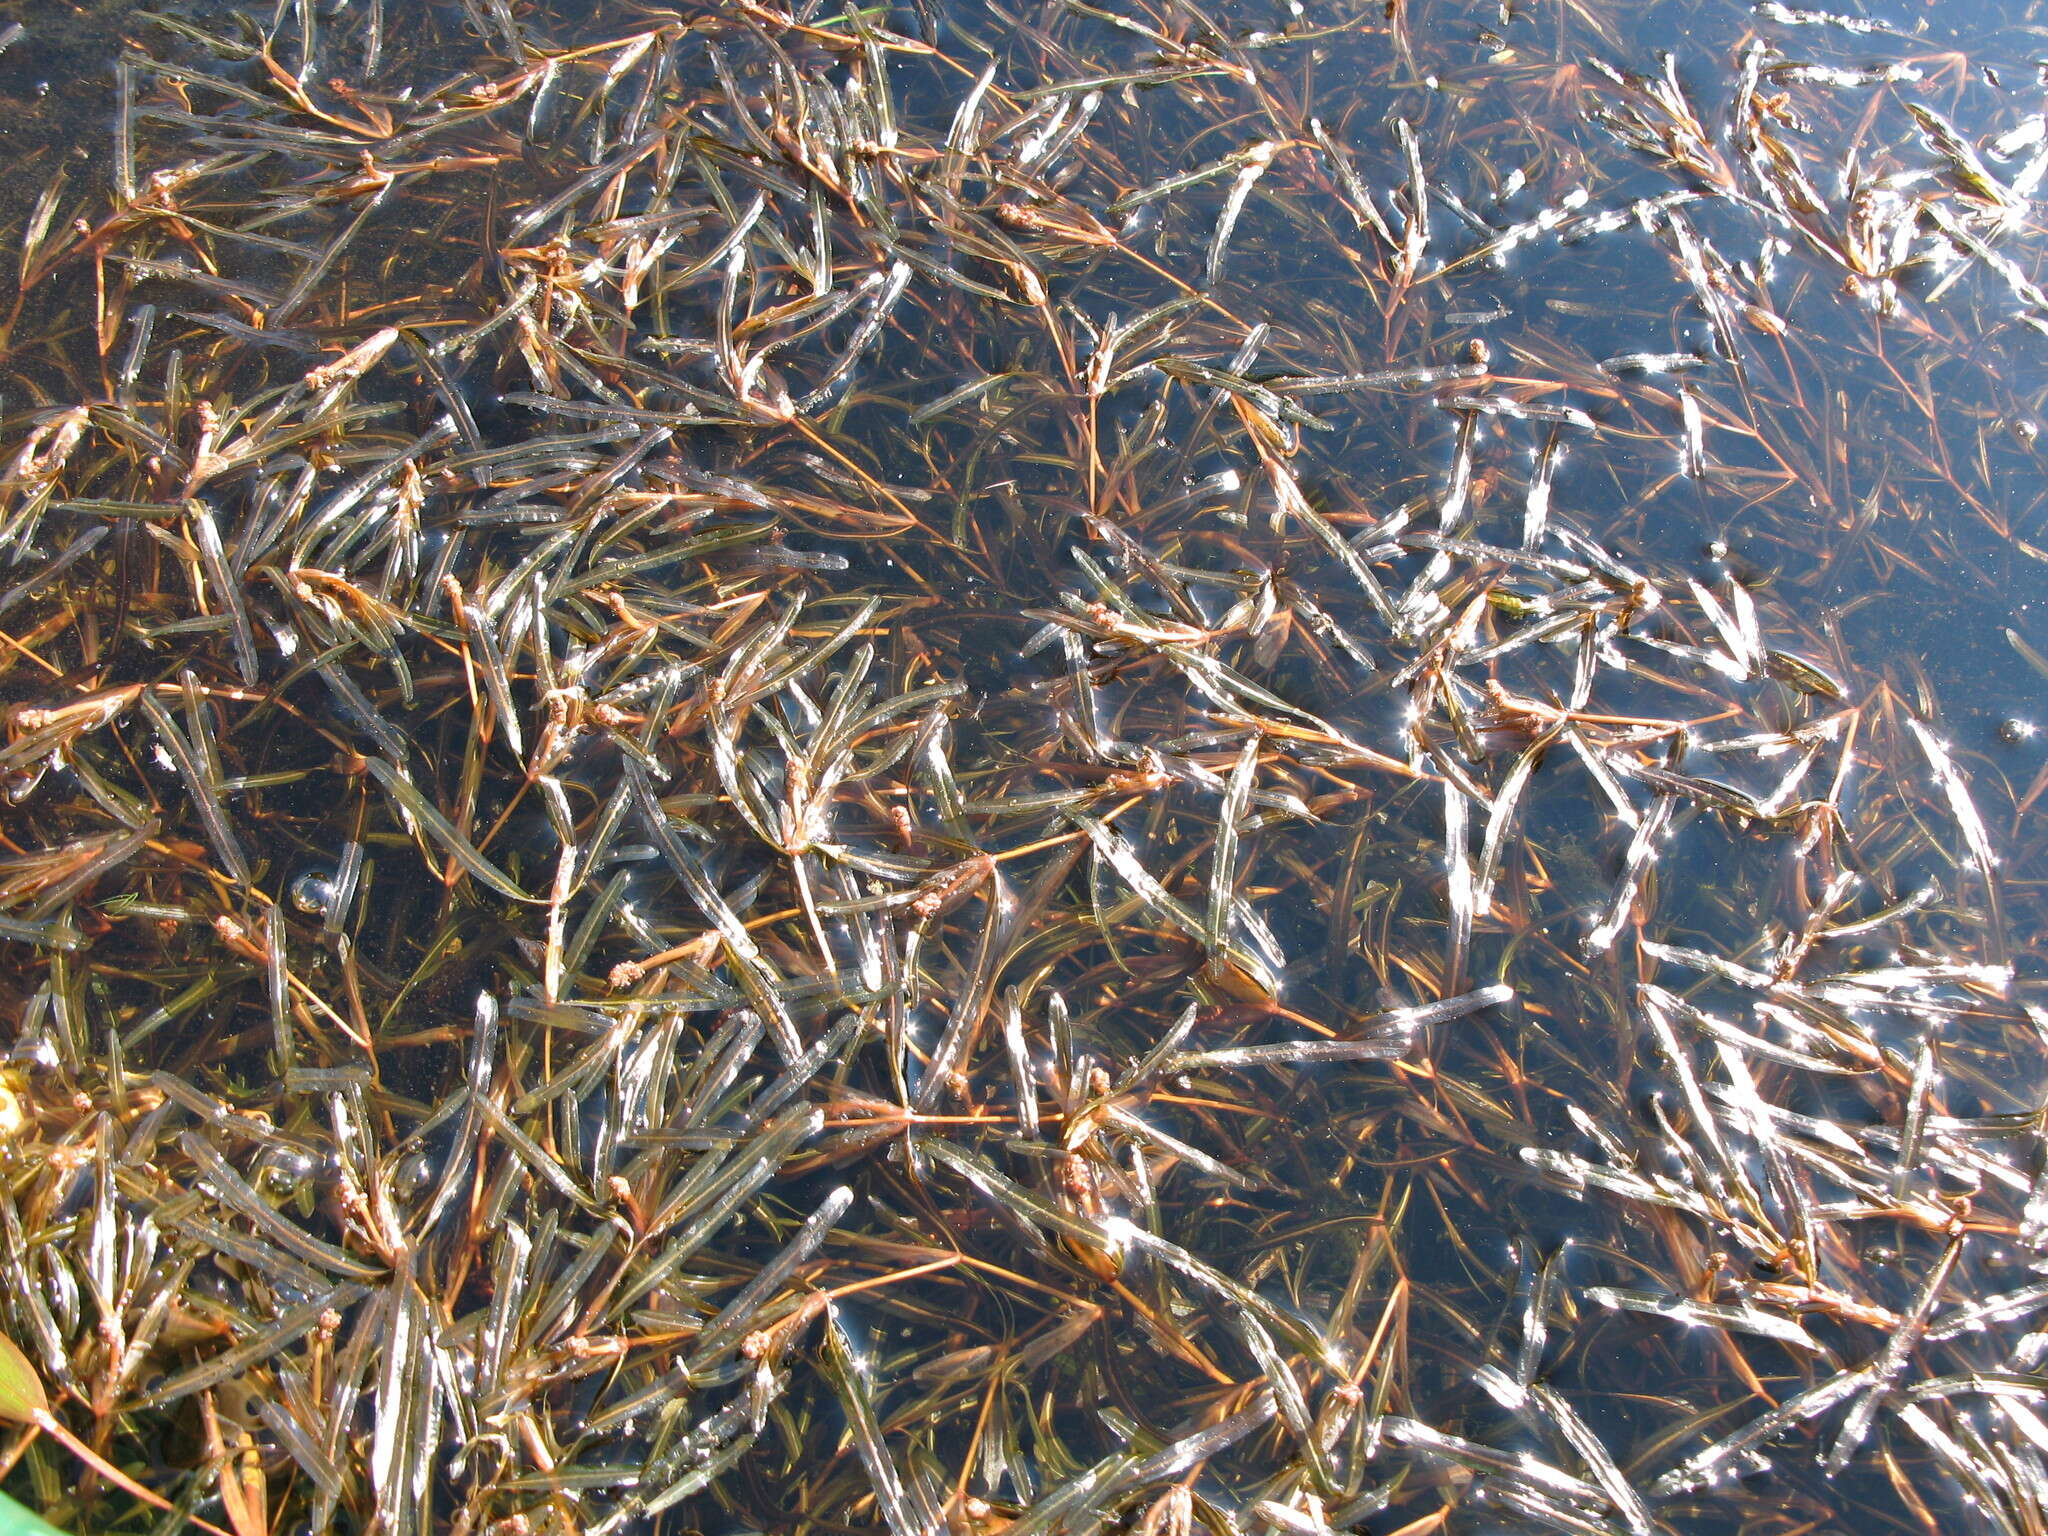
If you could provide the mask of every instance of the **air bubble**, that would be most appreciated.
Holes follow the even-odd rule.
[[[412,1200],[427,1188],[434,1170],[433,1160],[423,1150],[414,1150],[399,1161],[392,1174],[392,1191],[399,1200]]]
[[[333,908],[336,895],[336,889],[332,872],[324,869],[306,871],[295,879],[289,889],[289,897],[294,907],[303,914],[325,918]]]
[[[251,1170],[252,1181],[261,1193],[280,1202],[292,1200],[308,1187],[314,1173],[314,1160],[305,1154],[285,1147],[268,1147],[261,1152]]]

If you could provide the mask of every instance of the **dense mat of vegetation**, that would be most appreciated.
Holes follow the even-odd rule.
[[[2038,87],[1862,17],[1701,6],[1684,64],[1642,46],[1621,6],[1233,7],[1144,0],[878,9],[287,0],[137,18],[105,101],[115,133],[19,216],[0,434],[0,942],[0,1318],[48,1399],[11,1447],[9,1490],[72,1530],[575,1532],[1239,1533],[2040,1531],[2048,1517],[2042,1062],[2029,788],[1959,754],[1909,667],[1867,668],[1848,640],[1869,600],[1986,530],[2024,562],[2047,304],[2032,198],[2048,166]],[[83,1465],[68,1437],[172,1510]]]

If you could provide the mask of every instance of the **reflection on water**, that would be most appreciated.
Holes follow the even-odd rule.
[[[16,1173],[0,1190],[5,1320],[69,1418],[145,1482],[229,1528],[1146,1532],[2034,1530],[2043,1518],[2040,878],[2042,623],[2042,81],[2024,20],[1960,11],[1921,21],[1736,4],[910,4],[897,8],[287,0],[33,14],[0,59],[0,96],[54,76],[93,101],[16,113],[0,509],[9,817],[0,873]],[[9,1484],[81,1530],[134,1520],[39,1440]]]

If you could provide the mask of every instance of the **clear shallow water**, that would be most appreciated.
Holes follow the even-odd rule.
[[[1126,91],[1111,84],[1027,195],[976,182],[972,222],[892,181],[880,195],[923,265],[859,350],[859,306],[811,337],[790,337],[753,377],[819,399],[807,417],[858,469],[771,425],[688,430],[682,468],[772,503],[794,555],[709,560],[698,584],[666,576],[620,587],[629,607],[811,592],[817,613],[847,613],[846,594],[879,591],[876,666],[903,689],[936,677],[963,679],[950,756],[972,804],[954,813],[915,767],[875,772],[927,837],[915,876],[982,850],[1015,862],[1004,902],[1023,902],[1073,824],[1001,804],[1019,793],[1115,786],[1119,843],[1091,835],[1001,979],[1043,1079],[1043,1114],[1079,1116],[1099,1061],[1114,1079],[1194,1003],[1196,1045],[1260,1049],[1315,1028],[1354,1037],[1382,1011],[1501,978],[1519,1001],[1429,1030],[1400,1067],[1185,1068],[1135,1094],[1129,1110],[1254,1187],[1123,1129],[1096,1141],[1030,1136],[993,1027],[967,1051],[971,1104],[993,1117],[916,1163],[836,1132],[819,1158],[795,1157],[704,1272],[617,1313],[606,1287],[639,1283],[591,1235],[608,1229],[561,1192],[532,1157],[433,1119],[472,1069],[478,989],[512,1003],[549,987],[518,911],[425,871],[388,803],[325,761],[376,747],[357,713],[315,686],[289,695],[328,739],[281,733],[245,769],[303,776],[236,802],[256,884],[272,894],[373,827],[354,982],[316,924],[290,932],[320,990],[360,985],[375,1005],[374,1131],[380,1167],[423,1153],[417,1291],[387,1282],[349,1300],[343,1341],[432,1331],[451,1371],[487,1371],[490,1297],[505,1293],[538,1232],[534,1272],[633,1344],[616,1375],[574,1371],[532,1346],[541,1388],[506,1401],[547,1447],[558,1486],[587,1486],[591,1523],[636,1518],[622,1473],[678,1473],[621,1405],[671,1371],[705,1319],[845,1179],[860,1203],[803,1271],[814,1287],[862,1285],[904,1261],[888,1242],[956,1245],[1026,1277],[880,1285],[848,1293],[837,1346],[812,1332],[790,1345],[777,1420],[712,1488],[662,1518],[704,1529],[915,1528],[1017,1519],[1034,1529],[1171,1518],[1159,1442],[1198,1434],[1259,1402],[1269,1339],[1325,1423],[1342,1470],[1326,1496],[1282,1423],[1248,1428],[1200,1466],[1197,1519],[1293,1529],[1335,1512],[1377,1531],[1629,1528],[1575,1421],[1650,1500],[1644,1517],[1672,1530],[1995,1529],[1994,1505],[2025,1506],[2030,1483],[1968,1435],[1999,1438],[2000,1455],[2032,1454],[1972,1372],[2031,1370],[2026,1316],[1914,1346],[1835,1477],[1816,1457],[1848,1439],[1846,1397],[1760,1454],[1704,1463],[1698,1491],[1657,1480],[1791,1397],[1888,1370],[1885,1343],[1922,1301],[1944,1317],[1973,1299],[2023,1290],[2031,1254],[2017,1239],[2036,1162],[2039,822],[2018,808],[2047,759],[2040,738],[1997,728],[2038,713],[2043,680],[2004,637],[2048,648],[2030,601],[2042,547],[2038,459],[2041,339],[2024,300],[1981,260],[1952,275],[1930,228],[1909,224],[1927,261],[1902,273],[1895,314],[1841,291],[1847,152],[1955,219],[1978,216],[1906,100],[1986,146],[2040,109],[2023,19],[1902,37],[1706,6],[1626,14],[1419,6],[1357,17],[1173,10],[1127,17],[1196,56],[1203,74]],[[1556,749],[1534,766],[1503,855],[1496,906],[1452,938],[1463,873],[1527,722],[1486,720],[1469,753],[1417,678],[1436,640],[1372,614],[1364,591],[1296,513],[1274,510],[1282,471],[1397,592],[1432,592],[1502,641],[1574,577],[1462,553],[1447,576],[1386,519],[1514,547],[1553,437],[1550,517],[1644,573],[1677,615],[1664,630],[1609,589],[1588,606],[1612,655],[1583,724],[1604,743],[1615,720],[1699,720],[1701,752],[1742,732],[1817,728],[1834,704],[1741,663],[1740,588],[1770,645],[1843,680],[1857,748],[1844,756],[1842,726],[1811,769],[1834,811],[1798,824],[1731,814],[1688,793],[1670,807],[1636,901],[1613,905],[1638,839],[1576,756]],[[335,288],[295,318],[328,358],[381,324],[474,324],[547,258],[527,248],[469,274],[537,206],[614,148],[633,100],[515,115],[467,147],[504,156],[495,174],[430,180],[334,267]],[[813,943],[789,875],[736,817],[673,797],[668,811],[714,829],[698,841],[718,889],[743,913],[782,913],[766,962],[812,991],[788,1006],[808,1042],[828,1024],[818,997],[870,1009],[878,1037],[832,1073],[837,1087],[923,1103],[919,1076],[979,973],[977,938],[993,919],[973,895],[923,938],[923,984],[891,1003],[819,966],[854,969],[866,940],[851,917]],[[933,37],[960,69],[902,49],[863,66],[828,36],[788,42],[815,91],[892,80],[904,137],[941,155],[963,93],[990,54],[1019,125],[968,136],[1020,176],[1074,117],[1029,116],[1033,88],[1159,65],[1160,40],[1078,10],[890,18],[902,35]],[[1811,1120],[1763,1134],[1730,1095],[1744,1078],[1686,1033],[1691,1088],[1644,1014],[1642,982],[1755,1026],[1756,987],[1671,951],[1767,970],[1802,924],[1863,916],[1935,883],[1910,918],[1817,941],[1813,977],[1955,963],[2017,965],[2012,984],[1932,973],[1888,1003],[1875,981],[1819,1015],[1884,1068],[1834,1074],[1751,1064],[1768,1104]],[[1239,971],[1207,966],[1187,927],[1133,901],[1133,860],[1203,919],[1221,788],[1240,749],[1213,695],[1085,605],[1217,631],[1216,657],[1416,778],[1289,744],[1283,712],[1244,833],[1247,900],[1222,927]],[[450,818],[480,828],[505,814],[489,849],[527,892],[546,885],[554,859],[545,817],[515,801],[519,775],[478,744],[482,684],[455,689],[448,613],[406,642],[438,705],[409,710],[379,663],[355,668],[420,756],[385,747]],[[549,1104],[520,1097],[566,1077],[549,1030],[508,1025],[484,1067],[494,1104],[595,1191],[613,1174],[655,1208],[702,1163],[605,1149],[622,1072],[573,1079]],[[262,1108],[305,1145],[331,1137],[317,1095],[264,1077],[269,1005],[248,976],[224,1002],[179,1012],[130,1046],[138,1062]],[[689,242],[700,260],[751,197],[748,167],[778,164],[740,115],[785,99],[751,36],[721,39],[741,83],[725,95],[705,55],[678,47],[666,91],[700,94],[716,175],[691,162]],[[494,343],[455,355],[449,392],[493,447],[566,426],[510,393],[677,412],[644,375],[549,381]],[[622,918],[555,998],[614,1007],[603,969],[700,937],[701,905],[630,817]],[[1760,206],[1765,189],[1728,161],[1740,59],[1754,35],[1778,48],[1756,87],[1804,157],[1817,206]],[[436,1517],[568,1519],[529,1441],[433,1479]],[[431,476],[421,518],[438,540],[471,528],[454,567],[480,595],[535,547],[519,525],[477,518],[496,492]],[[724,388],[708,348],[735,300],[707,279],[678,285],[659,317],[590,331],[681,342],[673,377],[705,394]],[[1694,174],[1622,146],[1594,112],[1669,128],[1652,82],[1602,82],[1591,61],[1654,75],[1661,47],[1689,109],[1709,126]],[[211,953],[168,939],[156,983],[117,930],[94,1002],[132,1035]],[[521,1238],[481,1238],[427,1221],[439,1172],[473,1141]],[[423,90],[464,66],[460,8],[388,9],[389,66]],[[1190,361],[1258,384],[1388,369],[1443,369],[1488,349],[1468,378],[1286,397],[1318,418],[1166,368]],[[333,1441],[360,1456],[424,1392],[443,1435],[475,1434],[428,1371],[379,1379]],[[1268,1313],[1151,1251],[1116,1276],[1074,1257],[1108,1217],[1135,1221],[1251,1289]],[[1907,715],[1953,741],[1997,857],[2001,922]],[[1577,647],[1530,644],[1475,667],[1460,707],[1479,712],[1484,680],[1525,699],[1572,693]],[[1079,382],[1111,319],[1203,290],[1090,406]],[[881,215],[855,198],[827,197],[839,281],[895,281]],[[1220,261],[1210,253],[1238,168],[1123,212],[1133,189],[1288,139],[1253,184]],[[787,747],[833,688],[837,659],[741,738],[779,793]],[[950,1373],[961,1349],[1022,1351],[1101,1304],[1106,1320],[1020,1368],[983,1413],[985,1368]],[[1618,1290],[1775,1318],[1776,1331],[1660,1322],[1600,1300]],[[236,1338],[295,1298],[211,1260],[220,1312]],[[1696,756],[1675,765],[1762,800],[1781,778],[1781,757]],[[1059,642],[1025,657],[1027,639],[1075,592],[1088,690],[1073,685]],[[52,405],[70,399],[61,340],[16,358],[20,388]],[[616,763],[579,761],[563,774],[588,837],[617,779]],[[532,20],[544,32],[603,41],[648,23],[604,7]],[[445,406],[419,369],[371,377],[423,432]],[[877,858],[892,838],[879,801],[832,812],[845,846]],[[1405,1424],[1528,1455],[1570,1482],[1530,1482]],[[135,771],[202,852],[213,836],[162,764]],[[760,316],[796,295],[765,242],[741,276]],[[232,251],[232,274],[275,291],[302,270],[289,252]],[[397,1510],[389,1466],[337,1498],[349,1518]],[[805,198],[772,179],[760,220],[810,239]],[[301,1069],[363,1070],[345,1033],[310,1034]],[[314,1477],[258,1413],[281,1500]],[[1999,231],[1995,249],[2031,275],[2038,236],[2029,210]],[[175,634],[107,664],[115,681],[175,664]],[[671,797],[719,787],[695,747],[666,765]],[[709,1425],[730,1380],[682,1392],[673,1425]],[[910,414],[998,372],[1016,373],[984,399],[926,421]],[[1570,1407],[1499,1401],[1476,1383],[1542,1381]],[[630,180],[604,219],[640,218],[673,194]],[[687,1065],[726,1009],[676,1027],[667,1056]],[[345,542],[293,550],[294,567],[357,571]],[[551,614],[556,649],[599,632],[593,609]],[[1796,66],[1905,67],[1919,78],[1803,78]],[[1319,117],[1366,191],[1361,204],[1307,130]],[[1403,1423],[1345,1414],[1348,1372]],[[1408,154],[1388,123],[1408,123],[1428,190],[1416,222]],[[1442,774],[1484,781],[1449,830]],[[223,397],[248,394],[255,363],[230,359],[213,376]],[[1815,1170],[1848,1156],[1872,1187],[1846,1195]],[[364,1250],[332,1206],[311,1208],[322,1239]],[[508,663],[537,730],[537,657]],[[1835,918],[1818,904],[1832,873],[1863,875]],[[228,478],[216,514],[233,532],[254,503]],[[143,600],[144,629],[187,617],[181,599]],[[361,45],[345,18],[325,35],[336,69]],[[708,995],[730,1005],[745,969],[720,960]],[[1092,218],[1051,233],[992,209]],[[1687,465],[1685,390],[1700,412],[1699,463]],[[296,238],[331,236],[343,215],[306,213]],[[306,1354],[294,1416],[323,1404]],[[1025,249],[1048,308],[990,230]],[[1677,355],[1683,371],[1640,372],[1626,354]],[[217,1189],[164,1151],[165,1181]],[[232,191],[317,175],[264,167]],[[1418,717],[1443,754],[1425,759],[1406,728]],[[0,69],[48,69],[21,44]],[[1621,791],[1638,827],[1656,796]],[[261,900],[236,898],[241,919],[263,920]]]

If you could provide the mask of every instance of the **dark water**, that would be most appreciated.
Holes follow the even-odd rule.
[[[947,731],[849,777],[840,844],[870,863],[845,870],[788,859],[731,811],[691,711],[644,747],[688,847],[624,819],[583,965],[544,981],[535,909],[477,895],[372,791],[361,762],[407,764],[448,820],[543,892],[559,841],[530,776],[475,726],[494,711],[471,621],[339,534],[292,544],[290,569],[343,571],[405,613],[414,702],[378,657],[347,664],[403,740],[293,669],[339,629],[321,590],[249,582],[265,635],[255,671],[292,703],[261,728],[236,725],[229,769],[286,781],[232,800],[253,878],[212,897],[188,868],[138,864],[119,892],[160,909],[153,952],[114,925],[78,961],[81,1031],[61,1016],[73,985],[42,949],[21,961],[16,1013],[25,1063],[111,1027],[133,1071],[175,1074],[270,1120],[275,1146],[189,1104],[126,1147],[130,1219],[173,1197],[289,1243],[245,1209],[179,1138],[202,1126],[252,1183],[263,1157],[328,1157],[295,1219],[321,1242],[378,1256],[338,1333],[307,1335],[229,1375],[221,1408],[263,1453],[291,1527],[521,1520],[489,1529],[1980,1532],[2036,1529],[2048,1491],[2038,1308],[2048,420],[2038,179],[2044,77],[2029,7],[1828,18],[1738,5],[994,6],[890,11],[880,23],[935,50],[847,47],[822,12],[569,67],[553,107],[525,106],[461,141],[492,168],[433,170],[381,209],[287,317],[284,347],[221,351],[216,334],[157,336],[225,402],[329,360],[385,323],[440,336],[479,321],[551,261],[521,213],[617,152],[643,102],[690,99],[702,139],[580,215],[563,263],[592,226],[692,206],[673,261],[704,264],[658,316],[626,304],[615,267],[583,280],[596,297],[574,369],[543,389],[508,328],[433,379],[394,362],[371,394],[391,420],[329,444],[326,488],[418,435],[460,400],[465,449],[510,447],[589,419],[508,396],[657,411],[730,399],[718,350],[759,347],[758,398],[804,397],[808,433],[758,419],[680,434],[680,479],[617,482],[773,512],[775,547],[659,563],[696,522],[548,548],[574,562],[647,557],[605,583],[631,622],[578,590],[522,634],[511,571],[575,518],[551,502],[530,529],[434,449],[414,514],[472,593],[495,592],[529,733],[545,719],[538,650],[595,647],[636,623],[646,656],[717,638],[751,587],[813,603],[806,641],[877,597],[866,632],[888,692],[958,681]],[[818,1040],[842,1008],[865,1021],[803,1099],[853,1122],[781,1169],[704,1252],[644,1274],[745,1097],[695,1099],[740,1005],[761,1003],[744,965],[703,958],[594,1061],[620,1006],[603,974],[720,926],[673,862],[761,921],[796,1035]],[[114,167],[110,62],[126,39],[188,63],[206,50],[122,7],[0,7],[1,200],[16,230],[65,166],[65,220],[105,208]],[[310,6],[320,40],[311,68],[295,3],[244,26],[211,4],[175,15],[243,42],[271,35],[290,70],[354,77],[394,111],[470,69],[503,80],[508,36],[610,45],[674,13],[610,6]],[[311,1295],[241,1257],[198,1258],[184,1328],[117,1399],[127,1444],[163,1485],[208,1462],[182,1371],[252,1337]],[[129,544],[93,581],[130,584],[140,643],[106,661],[81,638],[48,642],[71,690],[177,678],[182,657],[210,687],[236,682],[188,541]],[[217,997],[171,1006],[216,965],[209,900],[253,931],[363,842],[369,894],[344,923],[323,924],[318,887],[284,951],[338,1008],[299,1022],[299,1070],[353,1072],[375,1091],[280,1082],[259,967],[243,955]],[[686,1385],[678,1358],[748,1277],[844,1182],[854,1213],[799,1266],[811,1290],[852,1288],[753,1377],[730,1349]],[[98,299],[90,262],[71,262],[38,291],[1,381],[5,452],[36,413],[99,394],[124,330],[88,345]],[[1594,678],[1580,725],[1603,741],[1636,722],[1693,721],[1695,774],[1753,809],[1605,781],[1560,737],[1510,792],[1521,747],[1550,724],[1487,714],[1480,679],[1552,708]],[[1376,1028],[1379,1016],[1499,981],[1516,1002],[1425,1030],[1400,1063],[1188,1067],[1119,1089],[1188,1005],[1192,1049],[1258,1048]],[[1590,626],[1505,648],[1441,707],[1428,680],[1463,663],[1384,621],[1277,488],[1287,480],[1398,598],[1406,590],[1505,641],[1574,582]],[[885,86],[917,173],[867,200],[771,133],[794,78],[840,105]],[[773,317],[801,284],[720,287],[724,234],[764,188],[749,274],[829,228],[836,282],[903,306],[833,375],[855,306],[814,333]],[[1198,929],[1248,696],[1128,626],[1205,631],[1196,651],[1284,703],[1257,717],[1280,745],[1244,809],[1244,888],[1254,894],[1208,941]],[[734,728],[770,802],[855,652],[836,651]],[[975,187],[976,222],[946,216],[948,135],[984,58],[1017,125],[975,153],[1016,173]],[[907,897],[870,920],[852,914],[984,852],[1005,861],[1004,900],[945,903],[885,988],[870,958],[901,941]],[[143,123],[138,171],[271,119],[203,86]],[[217,224],[341,174],[315,154],[272,156],[211,182],[194,216]],[[202,862],[222,841],[193,811],[160,724],[106,772],[143,787]],[[53,1276],[90,1203],[41,1164],[13,1198],[46,1225],[24,1275]],[[171,241],[274,297],[306,271],[303,251]],[[616,748],[560,770],[578,837],[596,837],[629,755]],[[921,1063],[985,979],[991,1018],[955,1063],[969,1086],[927,1094]],[[1512,805],[1495,906],[1455,937],[1489,805]],[[110,797],[26,798],[24,849],[99,828]],[[52,1334],[89,1382],[90,1311],[12,1303],[17,1337]],[[387,1250],[345,1205],[343,1169],[375,1167],[407,1239]],[[976,946],[1045,877],[1042,930],[988,977]],[[1001,1021],[1013,1015],[1060,1133],[1025,1134]],[[247,315],[202,285],[136,277],[115,303]],[[290,476],[206,490],[230,547]],[[1053,867],[1078,824],[1014,798],[1090,786],[1088,850]],[[1116,321],[1206,294],[1082,381]],[[967,1111],[967,1125],[862,1142],[860,1114]],[[624,644],[601,667],[629,704],[669,687]],[[1466,376],[1314,393],[1315,377],[1466,366]],[[1778,1054],[1719,1053],[1685,1008],[1755,1029]],[[1754,812],[1808,745],[1805,818]],[[502,1054],[472,1067],[474,997],[506,1009]],[[355,205],[284,214],[304,250],[339,233]],[[1435,577],[1416,529],[1486,543]],[[1528,547],[1577,576],[1497,558],[1520,545],[1548,475],[1548,518]],[[1257,1409],[1264,1417],[1170,1466],[1159,1451]],[[92,1050],[61,1063],[96,1111],[111,1078]],[[64,1464],[39,1450],[15,1477],[47,1505]],[[758,1095],[785,1063],[750,1044],[732,1072]],[[645,340],[676,342],[667,383],[625,368]],[[1116,206],[1138,188],[1240,156],[1183,191]],[[494,1298],[539,1320],[496,1356]],[[884,810],[900,804],[922,829],[909,875]],[[59,555],[74,525],[48,522],[15,564]],[[917,413],[988,375],[1018,377],[949,412]],[[1176,1140],[1105,1119],[1098,1144],[1077,1131],[1101,1102]],[[1810,1392],[1782,1433],[1725,1438]],[[64,493],[122,501],[124,466]],[[48,705],[43,676],[9,676],[10,702]],[[82,1527],[113,1528],[111,1502],[66,1507]],[[458,1096],[479,1071],[490,1133]],[[920,763],[948,756],[967,807]],[[880,1283],[922,1257],[945,1279]]]

